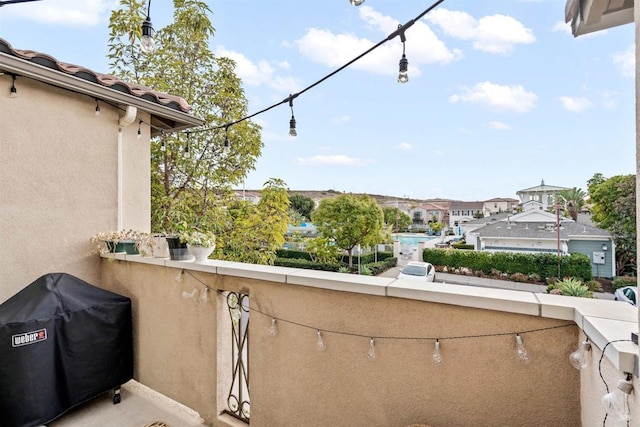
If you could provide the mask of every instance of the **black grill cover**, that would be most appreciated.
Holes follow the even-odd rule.
[[[121,385],[133,377],[132,325],[131,304],[130,299],[93,286],[69,274],[53,273],[41,277],[0,305],[0,427],[36,426],[48,423],[73,407]]]

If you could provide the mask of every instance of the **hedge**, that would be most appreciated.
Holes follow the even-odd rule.
[[[279,258],[304,259],[305,260],[311,261],[311,256],[308,252],[295,250],[279,249],[276,252],[276,257]]]
[[[337,272],[340,268],[346,265],[339,263],[324,263],[314,262],[309,260],[296,258],[277,258],[273,261],[275,266],[279,266],[297,268]]]
[[[557,255],[547,253],[539,254],[532,254],[501,252],[492,253],[481,251],[463,251],[440,249],[424,249],[423,254],[423,260],[438,266],[445,266],[455,268],[465,267],[477,271],[481,271],[488,274],[496,270],[507,274],[522,273],[526,275],[537,274],[543,281],[548,277],[558,277],[558,259]],[[581,279],[585,282],[592,279],[591,262],[585,254],[572,254],[560,257],[560,277],[575,277]]]

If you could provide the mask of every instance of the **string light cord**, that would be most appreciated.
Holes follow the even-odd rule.
[[[601,356],[600,356],[598,364],[598,372],[601,379],[606,389],[606,393],[608,394],[610,390],[602,372],[602,363],[606,350],[610,344],[621,342],[633,342],[627,339],[623,339],[621,340],[616,340],[610,341],[603,347]],[[609,413],[607,412],[604,417],[603,422],[603,427],[607,426],[606,425],[606,421],[608,417]],[[627,427],[630,425],[628,420],[627,422]]]

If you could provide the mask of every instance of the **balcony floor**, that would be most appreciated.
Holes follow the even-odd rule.
[[[206,426],[197,413],[170,399],[146,387],[132,379],[121,388],[121,401],[118,405],[113,404],[110,394],[106,393],[70,411],[47,426],[52,427],[143,427],[147,426],[160,427],[177,427]]]

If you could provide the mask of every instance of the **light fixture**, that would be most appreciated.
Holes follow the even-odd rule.
[[[354,6],[359,6],[363,4],[365,0],[350,0],[350,4]]]
[[[432,355],[433,364],[440,365],[442,364],[442,357],[440,349],[440,343],[438,339],[437,338],[434,344],[434,349]]]
[[[15,86],[16,75],[12,75],[12,84],[10,90],[10,97],[12,98],[16,98],[17,96],[17,90]]]
[[[154,34],[155,32],[153,28],[152,23],[150,19],[150,8],[151,0],[148,0],[148,5],[147,16],[142,25],[141,50],[146,54],[150,54],[154,52],[156,48],[155,43]]]
[[[370,360],[374,360],[378,357],[377,356],[375,348],[375,341],[373,337],[370,338],[370,343],[367,355]]]
[[[179,283],[181,283],[183,282],[183,278],[184,270],[180,270],[178,274],[177,275],[174,280]]]
[[[228,152],[230,148],[230,143],[228,135],[228,126],[225,126],[225,134],[224,147],[225,151],[227,151]]]
[[[291,94],[289,97],[289,103],[291,110],[291,115],[289,133],[290,136],[295,137],[297,136],[296,126],[296,122],[293,111],[293,98]]]
[[[98,100],[99,99],[95,98],[96,104],[95,111],[95,115],[98,116],[99,116],[101,112]]]
[[[190,133],[188,130],[186,133],[186,137],[187,139],[185,145],[184,152],[187,154],[189,154],[190,148]]]
[[[320,351],[325,351],[326,349],[326,344],[325,344],[320,330],[317,330],[317,349]]]
[[[405,54],[405,46],[406,38],[403,30],[399,34],[401,39],[403,50],[402,56],[399,62],[399,72],[397,80],[400,83],[405,83],[409,81],[408,72],[408,61]],[[403,27],[400,24],[398,27],[399,28]]]
[[[587,338],[581,343],[578,349],[570,354],[569,358],[571,365],[577,369],[582,369],[587,368],[591,352],[591,344]]]
[[[272,318],[271,324],[268,330],[268,334],[273,337],[274,336],[276,336],[278,332],[278,329],[276,323],[276,319],[274,318]]]
[[[516,333],[516,339],[517,355],[519,359],[526,362],[529,361],[528,353],[524,347],[522,339],[520,335]]]
[[[629,396],[633,390],[632,377],[631,373],[626,373],[626,378],[619,380],[614,390],[604,395],[601,399],[601,401],[607,412],[619,419],[628,421],[631,417],[631,413],[629,405]]]
[[[209,290],[209,288],[205,286],[202,290],[201,292],[200,299],[201,301],[206,303],[207,302],[210,300],[208,292]]]
[[[161,131],[161,150],[163,153],[166,149],[165,142],[165,136],[164,131]]]
[[[141,129],[142,120],[139,121],[139,126],[137,132],[137,139],[141,139],[142,136]]]
[[[605,244],[602,245],[602,250],[605,251],[609,250],[608,249],[607,245]]]
[[[191,292],[183,291],[181,295],[183,299],[193,299],[195,296],[197,292],[197,288],[194,288]]]

